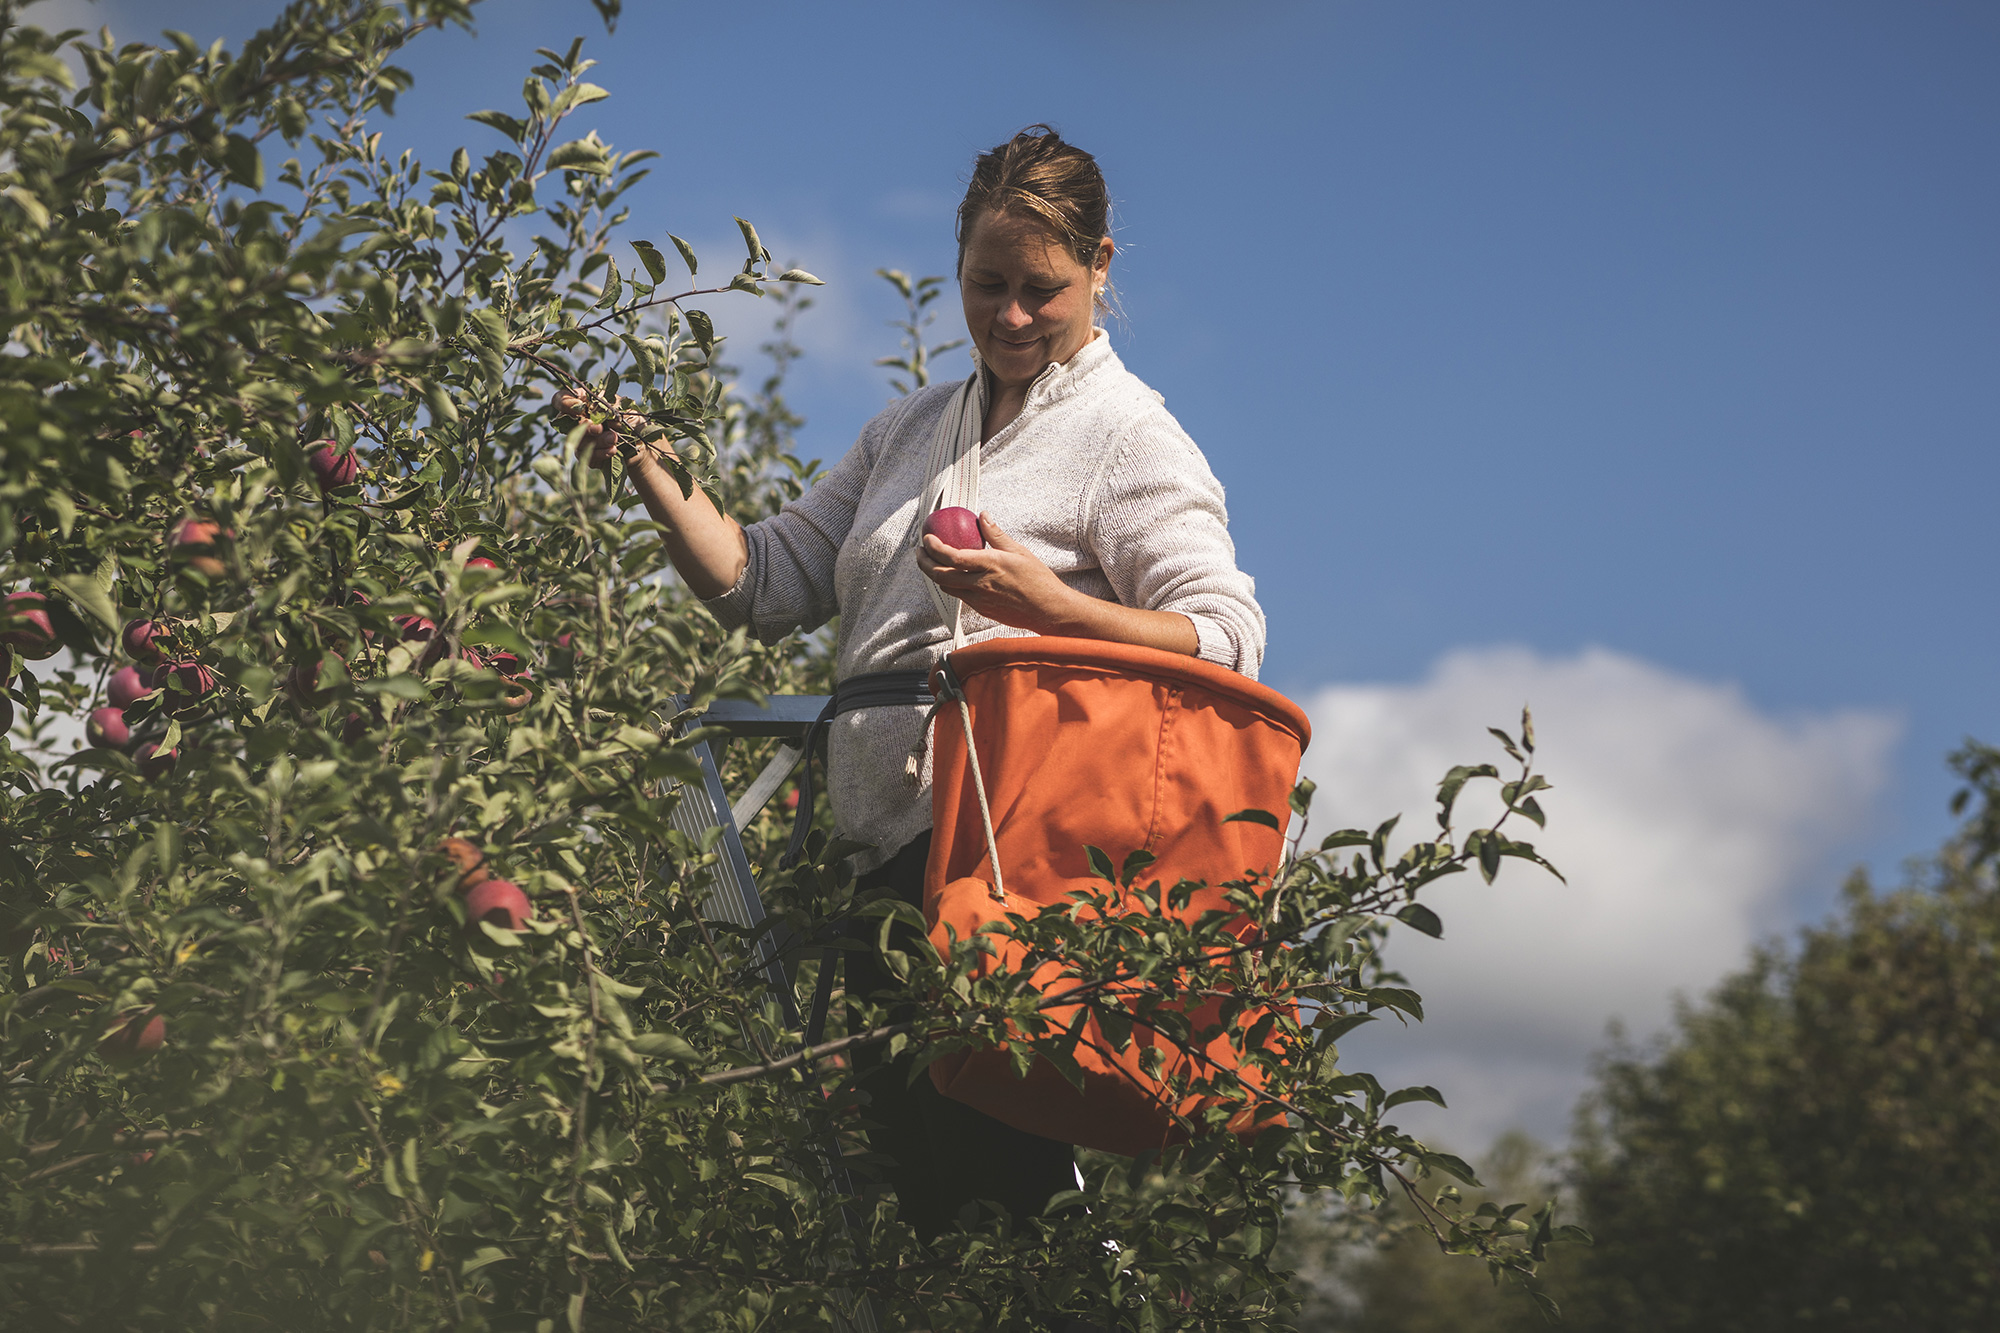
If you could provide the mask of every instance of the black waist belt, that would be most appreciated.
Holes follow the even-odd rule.
[[[799,858],[812,822],[815,799],[812,759],[823,746],[830,724],[840,715],[866,708],[898,706],[928,706],[934,701],[928,683],[931,672],[917,669],[862,673],[839,682],[832,697],[806,734],[798,804],[788,849],[781,864],[789,868]]]

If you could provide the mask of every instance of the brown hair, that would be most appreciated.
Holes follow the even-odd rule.
[[[1058,132],[1046,124],[1034,124],[1016,134],[1011,140],[979,156],[957,216],[956,232],[961,269],[967,238],[975,222],[988,211],[1029,215],[1046,224],[1079,263],[1092,268],[1101,241],[1110,234],[1110,204],[1104,180],[1093,155],[1063,140]]]

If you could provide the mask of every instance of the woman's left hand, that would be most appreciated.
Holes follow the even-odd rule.
[[[988,513],[979,514],[980,531],[988,545],[983,550],[953,548],[926,534],[918,554],[919,569],[945,592],[994,622],[1045,634],[1059,632],[1073,617],[1067,613],[1081,595],[1062,582],[1045,564],[1009,536]]]

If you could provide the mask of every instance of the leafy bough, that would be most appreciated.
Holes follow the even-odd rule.
[[[1331,1189],[1358,1207],[1379,1206],[1392,1189],[1409,1198],[1423,1224],[1447,1251],[1478,1256],[1497,1274],[1531,1278],[1551,1242],[1587,1240],[1581,1228],[1556,1225],[1552,1200],[1524,1220],[1520,1204],[1463,1212],[1454,1187],[1426,1193],[1425,1176],[1443,1175],[1478,1184],[1466,1162],[1428,1147],[1384,1119],[1399,1105],[1445,1100],[1428,1086],[1388,1091],[1370,1074],[1342,1070],[1337,1043],[1344,1035],[1384,1014],[1421,1021],[1422,999],[1383,966],[1381,949],[1392,921],[1438,936],[1442,922],[1418,895],[1439,880],[1475,868],[1489,884],[1509,858],[1556,871],[1529,843],[1509,836],[1510,821],[1545,822],[1536,794],[1550,785],[1533,768],[1533,720],[1524,710],[1519,737],[1492,730],[1519,772],[1506,780],[1492,763],[1454,767],[1437,787],[1437,836],[1391,854],[1395,818],[1370,831],[1343,828],[1304,848],[1313,784],[1302,781],[1291,798],[1300,826],[1277,873],[1228,883],[1228,907],[1189,919],[1184,912],[1196,885],[1144,880],[1153,857],[1132,851],[1116,870],[1105,851],[1086,849],[1101,887],[1073,892],[1068,906],[1009,917],[939,955],[923,936],[921,918],[906,903],[834,903],[876,924],[873,940],[837,942],[879,949],[906,991],[883,1005],[854,1007],[853,1030],[779,1057],[708,1070],[691,1047],[685,1083],[656,1085],[662,1096],[776,1078],[814,1087],[837,1102],[846,1058],[862,1046],[914,1051],[919,1066],[964,1049],[1005,1043],[1020,1071],[1045,1060],[1082,1086],[1074,1052],[1090,1019],[1120,1053],[1146,1033],[1180,1053],[1185,1062],[1164,1077],[1168,1105],[1199,1093],[1201,1110],[1174,1118],[1190,1142],[1134,1164],[1137,1170],[1221,1161],[1266,1208],[1288,1191]],[[1453,811],[1470,783],[1495,784],[1501,810],[1492,823],[1454,839]],[[979,956],[995,952],[997,936],[1026,946],[1027,958],[1004,973],[980,976]],[[827,938],[828,921],[807,911],[793,914],[794,938]],[[1251,1140],[1225,1132],[1248,1111],[1268,1126]],[[915,999],[922,1015],[891,1022],[890,1011]],[[1245,811],[1229,818],[1278,825],[1269,811]],[[1051,962],[1060,970],[1057,984],[1037,972]],[[1234,1059],[1214,1058],[1217,1037]],[[825,872],[808,865],[803,882]]]

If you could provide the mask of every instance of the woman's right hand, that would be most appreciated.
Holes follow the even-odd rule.
[[[621,455],[626,463],[625,475],[652,517],[663,529],[668,556],[691,590],[703,598],[719,596],[734,586],[748,562],[748,543],[739,524],[718,512],[704,491],[698,487],[684,496],[676,479],[661,465],[661,456],[672,457],[672,450],[663,438],[645,444],[642,433],[650,423],[621,399],[612,404],[609,414],[600,412],[600,401],[585,388],[559,391],[552,406],[559,419],[583,419],[583,440],[590,445],[589,463],[607,471]],[[608,416],[608,421],[591,419],[598,415]]]
[[[617,452],[621,438],[613,424],[586,419],[583,424],[584,441],[591,447],[589,462],[592,467],[608,471]],[[591,410],[592,404],[588,398],[578,393],[566,391],[557,394],[554,403],[554,410],[559,418],[575,419],[583,416]]]

